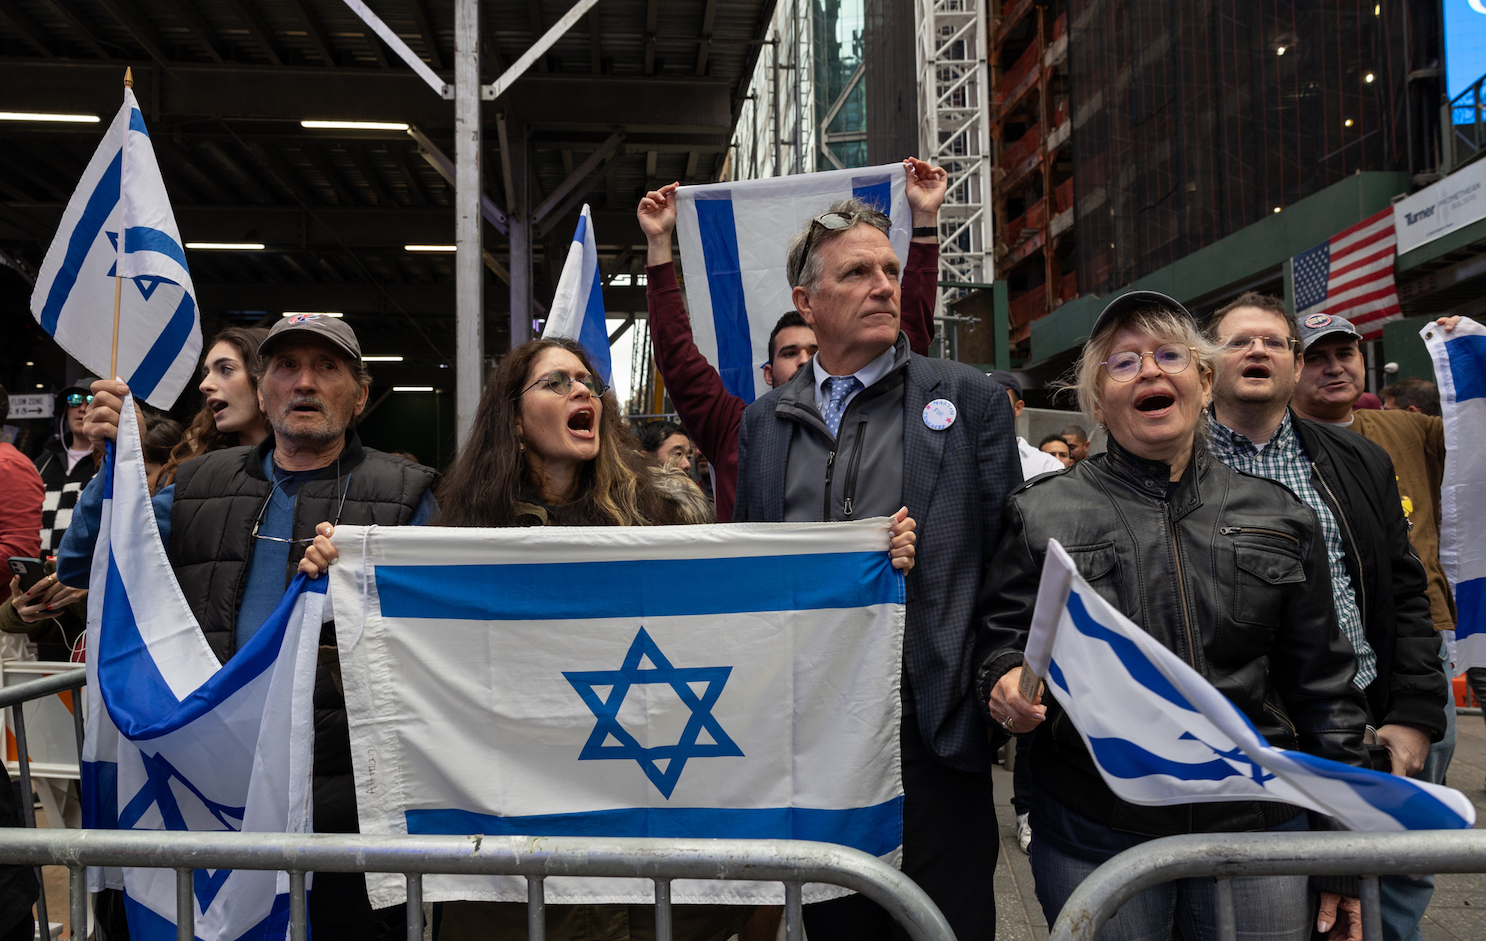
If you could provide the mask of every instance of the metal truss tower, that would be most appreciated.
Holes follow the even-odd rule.
[[[966,288],[946,288],[941,294],[941,303],[993,280],[991,193],[991,152],[989,136],[987,38],[985,0],[915,0],[916,24],[916,55],[919,78],[919,142],[925,158],[948,172],[946,199],[939,215],[941,280],[966,283]]]

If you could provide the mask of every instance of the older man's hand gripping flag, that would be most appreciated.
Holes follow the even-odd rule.
[[[226,665],[220,664],[202,635],[170,567],[150,503],[135,409],[124,407],[117,441],[109,447],[100,537],[91,578],[87,657],[89,712],[82,768],[84,827],[135,830],[309,832],[313,730],[313,691],[322,618],[328,616],[326,583],[299,576],[269,620]],[[283,873],[247,870],[196,870],[193,881],[196,937],[210,941],[284,938],[288,927],[288,876]],[[131,937],[137,941],[176,938],[175,872],[167,869],[92,870],[89,888],[124,888]]]
[[[1326,814],[1357,831],[1470,828],[1475,821],[1472,802],[1456,790],[1348,765],[1269,745],[1240,710],[1191,667],[1098,596],[1077,573],[1075,563],[1059,543],[1050,540],[1026,656],[1027,668],[1042,676],[1079,731],[1107,785],[1122,799],[1142,806],[1237,800],[1280,800]]]

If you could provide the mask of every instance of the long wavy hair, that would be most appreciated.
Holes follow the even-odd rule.
[[[598,373],[583,346],[569,339],[540,339],[523,344],[506,355],[488,377],[468,443],[441,482],[437,494],[441,525],[499,527],[521,525],[518,503],[533,501],[541,485],[523,452],[518,427],[521,394],[526,387],[533,362],[547,349],[562,349],[575,355],[590,373]],[[611,390],[601,397],[602,413],[598,428],[599,454],[581,470],[578,498],[564,506],[551,508],[551,522],[562,525],[650,525],[682,522],[677,506],[655,487],[649,465],[620,419],[619,403]]]
[[[240,444],[237,433],[223,434],[217,430],[213,411],[204,403],[170,454],[159,475],[157,487],[164,487],[173,481],[179,465],[198,456]],[[268,337],[267,328],[229,326],[216,334],[205,348],[207,356],[218,343],[227,342],[236,349],[255,392],[258,385],[259,357],[257,352],[259,345]],[[267,417],[259,413],[264,429],[268,429]]]

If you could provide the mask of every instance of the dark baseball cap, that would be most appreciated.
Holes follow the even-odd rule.
[[[1334,334],[1344,334],[1358,340],[1362,338],[1351,322],[1341,317],[1320,313],[1315,313],[1298,318],[1302,351],[1307,350],[1317,339]]]
[[[1021,384],[1011,372],[998,369],[987,370],[987,375],[994,381],[1014,392],[1017,399],[1023,399],[1023,392]]]
[[[91,387],[93,383],[99,381],[99,377],[85,374],[79,377],[75,382],[60,390],[57,394],[60,397],[65,396],[70,393],[79,392],[86,394],[91,394]]]
[[[1089,334],[1090,338],[1096,336],[1107,326],[1138,310],[1154,307],[1164,308],[1184,317],[1200,328],[1195,317],[1179,302],[1168,296],[1154,291],[1140,290],[1128,292],[1117,297],[1108,304],[1097,318]]]
[[[299,313],[282,319],[272,327],[267,338],[259,345],[258,354],[263,357],[284,335],[307,334],[324,338],[348,354],[358,364],[361,359],[361,350],[354,331],[340,319],[317,313]]]

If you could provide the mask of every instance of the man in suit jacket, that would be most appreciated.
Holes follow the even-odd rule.
[[[817,218],[790,243],[787,265],[795,306],[815,330],[820,349],[810,366],[748,407],[740,427],[736,521],[828,521],[891,515],[903,505],[917,522],[917,563],[908,576],[901,741],[905,797],[903,868],[939,905],[961,941],[995,938],[992,875],[999,841],[991,793],[988,732],[970,695],[973,609],[986,564],[1000,541],[1003,499],[1022,481],[1008,397],[988,376],[963,364],[914,355],[899,330],[899,264],[887,237],[889,219],[857,200],[844,200]],[[807,932],[813,941],[892,937],[891,919],[881,909],[858,896],[806,906]]]

